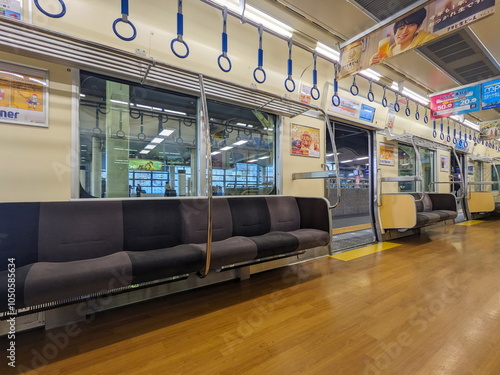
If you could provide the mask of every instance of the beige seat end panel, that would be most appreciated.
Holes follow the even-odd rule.
[[[469,209],[471,213],[490,212],[495,211],[495,203],[493,194],[490,192],[471,192],[468,201]]]
[[[416,226],[416,214],[415,199],[410,194],[382,194],[381,199],[381,205],[379,208],[382,228],[387,229],[392,229],[396,228],[401,229],[408,228],[412,228]]]

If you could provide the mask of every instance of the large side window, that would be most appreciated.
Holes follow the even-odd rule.
[[[398,146],[398,162],[399,176],[412,176],[416,175],[417,167],[416,165],[417,161],[414,148],[411,146],[400,144]],[[435,151],[423,148],[419,148],[423,180],[423,191],[430,191],[430,183],[435,181]],[[415,182],[399,182],[399,192],[409,192],[422,191],[419,184],[416,187]],[[435,187],[431,188],[434,192]]]
[[[271,194],[275,193],[275,170],[274,165],[275,125],[276,121],[275,116],[256,110],[249,109],[209,100],[208,105],[211,139],[213,178],[212,185],[214,195],[240,195]]]
[[[197,98],[180,94],[113,80],[90,73],[81,72],[80,106],[80,197],[91,197],[168,196],[187,196],[196,194],[196,174],[191,173],[196,169],[196,140]]]
[[[198,98],[182,94],[122,81],[86,72],[81,72],[80,95],[80,197],[121,198],[126,197],[192,196],[197,194],[198,179],[205,178],[205,171],[199,171],[196,162],[199,150],[197,137],[198,117]],[[275,116],[259,111],[209,100],[209,109],[213,173],[212,189],[215,195],[271,194],[275,192],[274,150],[275,146]]]

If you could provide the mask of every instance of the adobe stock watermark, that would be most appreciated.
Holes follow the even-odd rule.
[[[97,297],[79,305],[76,309],[77,315],[86,320],[76,323],[69,323],[64,326],[64,329],[59,332],[47,332],[47,336],[48,341],[40,350],[34,349],[31,350],[31,360],[29,364],[21,364],[15,367],[20,374],[29,371],[36,371],[39,367],[47,366],[49,362],[57,358],[68,346],[72,338],[76,337],[82,333],[82,326],[90,324],[95,318],[96,313],[112,303],[113,297],[112,290],[124,287],[129,286],[131,282],[131,276],[126,273],[125,269],[121,269],[120,271],[112,270],[112,277],[109,281],[107,289],[101,291],[101,294]]]
[[[394,361],[402,354],[404,350],[410,347],[415,342],[415,335],[420,334],[427,330],[430,324],[451,305],[456,302],[462,293],[459,283],[458,276],[450,280],[446,280],[444,283],[445,288],[425,307],[420,307],[417,312],[411,315],[405,323],[408,328],[399,333],[394,341],[380,343],[380,353],[367,363],[364,369],[363,375],[380,375],[384,373],[383,371],[389,368]]]
[[[8,344],[7,354],[8,366],[12,367],[16,367],[16,310],[15,306],[16,302],[16,277],[15,258],[9,258],[7,265],[7,312],[10,317],[6,320],[9,324],[9,329],[7,334]]]

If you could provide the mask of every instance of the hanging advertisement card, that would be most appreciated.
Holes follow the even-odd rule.
[[[378,162],[382,165],[389,165],[394,166],[395,164],[395,160],[394,156],[395,152],[395,147],[394,145],[381,142],[380,145],[380,162]]]
[[[406,14],[395,22],[391,23],[357,39],[350,41],[341,48],[340,64],[341,66],[339,79],[344,78],[399,54],[419,47],[441,36],[445,35],[494,13],[495,9],[495,0],[437,0],[426,6]]]
[[[482,102],[481,109],[485,110],[488,109],[495,108],[500,106],[500,79],[495,80],[484,83],[481,85],[482,97]]]
[[[44,70],[21,66],[0,62],[0,122],[16,124],[48,127],[48,73]]]
[[[360,112],[360,103],[353,100],[352,100],[342,97],[339,96],[340,100],[340,102],[339,106],[336,106],[332,104],[334,103],[330,103],[329,108],[330,111],[338,113],[347,116],[356,118],[359,116]]]
[[[0,0],[0,16],[3,16],[18,20],[22,20],[22,1],[20,0]]]
[[[490,121],[479,123],[480,129],[480,139],[482,140],[486,140],[497,139],[500,135],[500,120],[496,120],[494,121]]]
[[[480,96],[481,94],[480,85],[473,85],[475,86],[463,87],[456,90],[436,95],[430,97],[431,119],[435,119],[479,111],[480,109]]]
[[[314,157],[320,157],[320,131],[319,129],[301,125],[297,124],[291,124],[291,154],[296,155]]]

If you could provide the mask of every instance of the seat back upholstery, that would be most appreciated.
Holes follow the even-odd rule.
[[[269,232],[271,227],[271,221],[269,211],[267,204],[266,198],[262,197],[232,197],[228,199],[233,225],[233,236],[245,236],[249,237],[262,235]]]
[[[159,199],[153,200],[141,199],[139,200],[123,200],[123,215],[124,243],[123,250],[128,251],[142,251],[167,248],[182,244],[182,223],[180,211],[180,199]]]
[[[292,231],[300,229],[300,211],[295,197],[287,196],[270,196],[265,198],[267,203],[270,217],[270,231]]]
[[[433,210],[433,206],[432,201],[428,194],[427,193],[423,193],[423,197],[422,198],[422,193],[410,193],[415,199],[416,208],[417,212],[429,212]]]
[[[183,236],[183,243],[194,243],[198,244],[207,242],[207,225],[208,199],[204,198],[195,198],[197,199],[181,200],[180,210],[182,218]],[[226,239],[232,236],[233,228],[231,211],[228,202],[227,198],[213,198],[212,203],[212,241],[220,241]]]
[[[86,200],[71,202],[40,202],[38,249],[38,261],[45,262],[65,262],[106,256],[122,250],[123,246],[122,202],[118,201],[90,201]]]
[[[8,258],[14,258],[16,267],[21,267],[35,262],[39,259],[37,255],[38,249],[38,229],[40,203],[4,203],[0,204],[0,272],[7,270]]]

